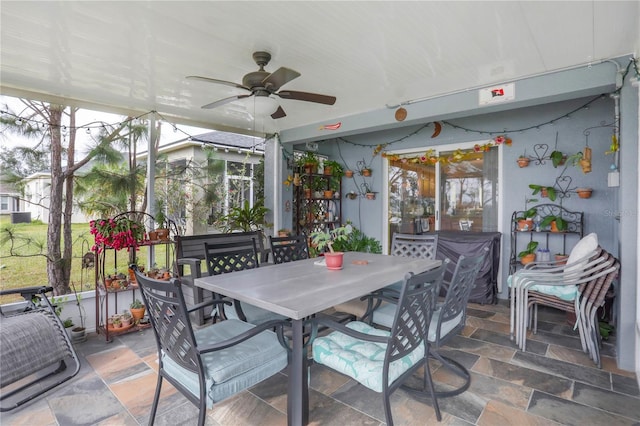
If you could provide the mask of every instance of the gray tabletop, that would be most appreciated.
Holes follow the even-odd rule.
[[[417,259],[368,253],[349,252],[344,255],[344,265],[342,270],[329,270],[324,266],[316,265],[318,258],[274,265],[267,265],[254,269],[213,276],[199,278],[194,281],[196,286],[260,307],[293,319],[301,319],[336,305],[361,296],[402,279],[407,272],[419,273],[436,267],[442,264],[440,260]],[[366,260],[367,264],[357,264],[352,262]]]

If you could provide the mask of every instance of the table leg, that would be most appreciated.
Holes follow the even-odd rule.
[[[291,358],[289,363],[287,409],[288,425],[293,426],[304,425],[308,425],[309,409],[308,384],[308,373],[307,350],[304,345],[303,326],[303,320],[292,320],[292,347]]]

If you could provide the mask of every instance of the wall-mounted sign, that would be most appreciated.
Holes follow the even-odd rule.
[[[499,85],[481,89],[479,91],[479,105],[487,105],[510,101],[515,99],[515,83],[509,83],[507,84]]]

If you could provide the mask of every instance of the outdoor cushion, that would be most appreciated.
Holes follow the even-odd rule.
[[[207,407],[211,408],[213,404],[269,377],[287,366],[287,354],[285,349],[280,345],[274,332],[265,331],[243,342],[225,349],[202,355],[205,370],[207,394]],[[193,331],[200,347],[232,338],[255,326],[238,320],[230,319]],[[168,374],[175,378],[195,395],[199,395],[199,383],[197,374],[186,370],[170,358],[163,354],[163,361],[164,367]]]
[[[537,284],[530,287],[528,291],[535,291],[557,297],[563,300],[567,301],[571,301],[575,299],[577,295],[577,285],[549,285]],[[513,275],[509,275],[507,282],[510,288],[512,284],[512,279]]]
[[[597,249],[598,245],[598,238],[596,233],[590,233],[579,241],[572,249],[567,260],[567,265],[571,265],[578,261]],[[585,259],[577,265],[569,266],[565,269],[565,273],[582,269],[589,261]]]
[[[396,304],[383,304],[373,312],[373,322],[386,327],[391,328],[397,307]],[[459,325],[463,317],[463,313],[461,311],[458,316],[442,323],[440,332],[441,336],[447,335],[452,330]],[[438,307],[434,312],[430,324],[428,338],[431,343],[436,341],[437,326],[441,312],[441,309]]]
[[[253,324],[260,324],[272,320],[286,320],[287,318],[283,316],[247,303],[241,303],[242,311],[247,319],[247,322]],[[231,306],[224,306],[224,310],[225,316],[229,319],[235,319],[239,320],[235,307]]]
[[[323,364],[356,380],[365,386],[377,392],[382,392],[382,374],[387,344],[368,342],[335,331],[326,336],[317,338],[313,343],[313,357],[316,362]],[[393,382],[412,366],[424,357],[424,345],[420,345],[409,354],[389,364],[389,385]],[[366,334],[380,336],[390,336],[388,331],[380,330],[358,321],[348,323],[347,327]]]

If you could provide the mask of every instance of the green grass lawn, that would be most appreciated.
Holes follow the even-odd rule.
[[[0,217],[0,227],[3,240],[0,246],[0,290],[41,285],[49,285],[46,269],[46,253],[47,231],[48,225],[40,223],[10,224],[9,217]],[[94,268],[82,269],[82,256],[90,250],[94,242],[93,236],[89,232],[89,223],[84,223],[72,224],[73,251],[71,281],[75,286],[77,291],[94,289],[95,273]],[[112,250],[107,250],[105,258],[105,273],[113,273],[117,266],[118,271],[126,272],[128,263],[128,254],[126,250],[122,250],[116,253]],[[167,246],[159,245],[154,248],[158,266],[171,266],[171,259],[167,259]],[[4,241],[6,234],[5,227],[10,227],[18,238],[14,244],[13,251],[20,256],[11,256],[12,247],[9,241]],[[142,247],[137,254],[138,259],[144,264],[147,257],[147,247]],[[0,297],[0,304],[22,299],[18,297]]]

